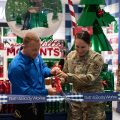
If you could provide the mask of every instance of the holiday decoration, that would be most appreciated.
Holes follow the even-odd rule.
[[[73,30],[72,28],[73,34],[75,37],[75,30],[77,26],[76,21],[75,14],[73,6],[72,0],[68,0],[68,3],[71,17],[72,22],[72,26]],[[75,48],[74,42],[72,42],[73,44],[70,50],[74,50]]]
[[[21,37],[17,36],[16,44],[17,43],[18,44],[22,44],[23,43],[23,39]]]
[[[77,26],[76,21],[75,14],[73,6],[72,0],[68,0],[68,2],[70,13],[72,21],[72,27],[75,28]]]
[[[11,84],[9,80],[0,80],[0,94],[10,94],[11,90]]]
[[[92,49],[98,52],[105,51],[111,51],[112,49],[111,44],[110,46],[109,42],[104,34],[104,33],[101,27],[104,26],[108,26],[111,22],[115,21],[115,18],[112,16],[107,12],[106,12],[102,9],[101,9],[100,5],[105,5],[105,1],[103,0],[81,0],[80,3],[80,4],[85,5],[85,6],[82,13],[81,14],[81,15],[77,22],[77,25],[80,26],[86,27],[87,26],[92,26],[93,28],[93,35],[91,37],[92,45]]]
[[[53,11],[53,15],[52,20],[57,20],[58,18],[58,16],[57,11]]]
[[[106,51],[111,51],[112,49],[112,48],[104,33],[103,32],[103,31],[100,25],[98,24],[97,24],[93,26],[93,35],[91,37],[92,45],[92,49],[97,52]]]
[[[6,4],[6,18],[9,26],[13,31],[15,33],[20,37],[22,38],[27,31],[31,31],[31,30],[35,32],[41,37],[46,37],[50,36],[54,34],[58,28],[62,20],[62,5],[60,0],[25,0],[19,0],[21,1],[15,0],[8,0]],[[13,4],[14,3],[16,4]]]
[[[117,21],[115,21],[114,26],[114,32],[117,33],[118,33],[119,30]]]
[[[104,64],[103,69],[100,75],[102,80],[101,82],[104,87],[104,91],[114,91],[114,73],[110,71],[108,71],[108,64]]]
[[[52,80],[52,87],[55,88],[56,88],[57,93],[61,93],[62,89],[61,84],[61,82],[59,78],[55,76]]]
[[[0,80],[0,94],[10,94],[11,92],[11,84],[9,80]],[[3,104],[1,108],[0,114],[1,112],[2,114],[5,113],[3,114],[8,113],[13,113],[14,109],[14,106],[11,104]]]

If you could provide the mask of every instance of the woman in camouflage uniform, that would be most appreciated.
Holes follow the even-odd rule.
[[[100,78],[99,76],[102,69],[103,63],[104,63],[103,60],[102,56],[98,53],[95,52],[90,49],[91,45],[90,40],[90,36],[87,31],[83,31],[81,32],[76,34],[75,39],[75,46],[76,50],[70,52],[68,55],[64,65],[63,72],[59,76],[63,77],[64,78],[62,81],[62,82],[73,83],[73,92],[85,93],[92,92],[101,92],[103,88],[100,82]],[[72,108],[69,109],[68,114],[68,120],[105,120],[105,115],[104,106],[102,102],[72,102]]]

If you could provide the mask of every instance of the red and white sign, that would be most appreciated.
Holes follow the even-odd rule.
[[[47,59],[58,59],[62,57],[63,57],[64,53],[64,49],[65,51],[64,46],[64,40],[48,40],[50,41],[43,40],[42,42],[41,40],[40,54],[44,60],[44,58]],[[9,42],[9,47],[8,44],[6,48],[7,52],[7,58],[14,58],[15,56],[18,52],[21,45],[22,44],[12,43]]]
[[[45,40],[41,42],[40,55],[41,53],[42,58],[46,58],[51,59],[52,58],[57,59],[63,57],[64,47],[63,42],[65,41],[61,40],[63,41],[59,40],[50,40],[46,42]]]

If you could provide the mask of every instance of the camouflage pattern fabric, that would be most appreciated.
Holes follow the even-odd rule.
[[[76,51],[73,51],[69,53],[66,59],[63,70],[66,74],[67,72],[68,77],[66,81],[68,83],[73,83],[73,92],[82,92],[80,93],[87,92],[85,93],[92,92],[100,92],[103,90],[102,85],[101,85],[99,76],[102,69],[103,64],[104,64],[102,56],[98,53],[95,52],[91,50],[89,50],[89,52],[84,56],[80,57],[78,56]],[[92,103],[76,102],[72,102],[72,107],[68,112],[68,120],[105,120],[104,103],[96,102],[98,103]]]

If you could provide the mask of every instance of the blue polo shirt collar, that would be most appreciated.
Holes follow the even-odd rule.
[[[29,57],[23,54],[21,50],[20,49],[18,55],[19,53],[20,57],[21,55],[24,60],[26,64],[34,61],[34,59],[32,59]]]

